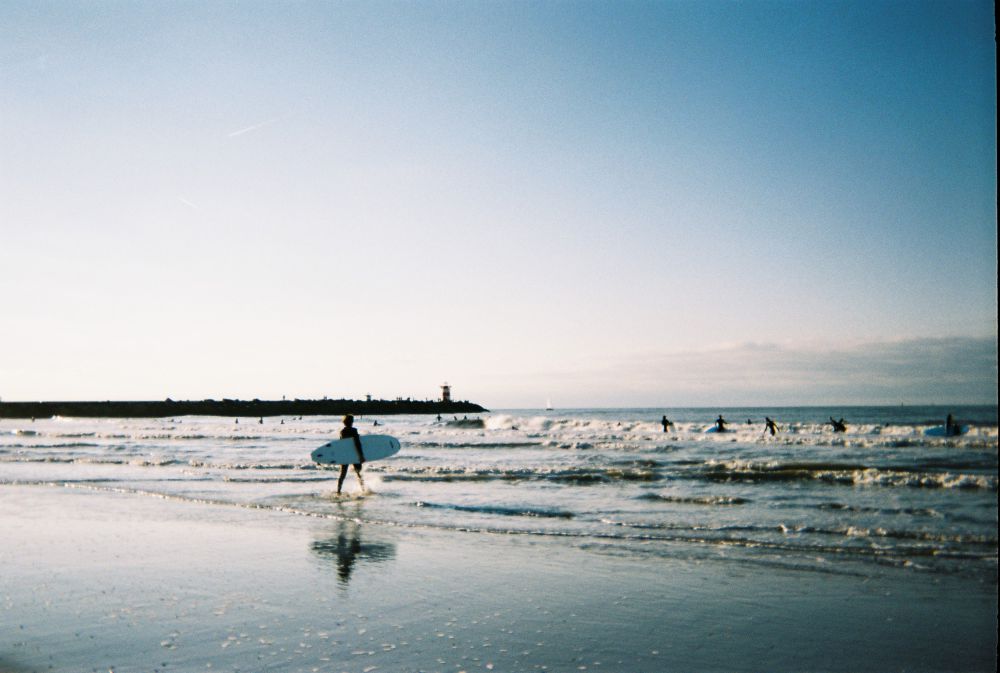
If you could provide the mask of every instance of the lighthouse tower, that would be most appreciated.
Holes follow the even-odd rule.
[[[451,386],[446,383],[441,386],[442,395],[441,393],[441,401],[446,403],[451,402]]]

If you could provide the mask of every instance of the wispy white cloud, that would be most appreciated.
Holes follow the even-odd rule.
[[[228,137],[232,138],[256,131],[280,120],[282,118],[279,116],[232,132],[228,134]]]
[[[187,199],[182,196],[177,196],[177,200],[183,204],[193,209],[197,210],[201,210],[201,207],[197,204]]]
[[[571,372],[551,372],[545,377],[550,390],[561,390],[560,395],[572,397],[579,404],[699,406],[704,405],[752,405],[997,403],[998,364],[996,336],[988,337],[928,338],[864,343],[848,346],[793,346],[770,343],[747,343],[694,351],[651,353],[610,360],[600,365]]]

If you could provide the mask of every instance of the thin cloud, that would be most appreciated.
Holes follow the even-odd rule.
[[[764,398],[778,398],[786,404],[849,403],[874,404],[952,402],[997,402],[997,337],[919,339],[867,343],[848,348],[809,349],[783,346],[762,348],[755,344],[697,356],[682,354],[669,355],[654,364],[650,371],[671,377],[660,381],[675,381],[680,387],[702,394],[729,391],[738,397],[750,397],[762,402]]]
[[[769,405],[997,403],[998,364],[996,336],[982,338],[962,337],[862,343],[846,347],[796,346],[768,343],[748,343],[694,351],[654,353],[609,360],[602,366],[538,375],[536,383],[582,404],[695,406],[716,405]]]
[[[181,196],[177,196],[177,200],[183,204],[193,209],[197,210],[201,210],[201,207],[197,204]]]
[[[252,132],[256,131],[280,120],[282,117],[276,117],[250,126],[230,133],[227,136],[231,138],[240,136]]]

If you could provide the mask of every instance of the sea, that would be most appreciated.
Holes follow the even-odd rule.
[[[0,420],[0,489],[14,485],[205,503],[213,507],[258,509],[372,525],[537,537],[602,553],[645,559],[679,558],[869,576],[889,571],[927,575],[960,575],[996,586],[998,549],[998,435],[996,406],[919,407],[921,406],[817,408],[518,409],[463,416],[404,415],[356,418],[360,433],[395,435],[403,445],[397,456],[363,465],[364,490],[351,470],[341,496],[335,494],[339,468],[316,465],[310,451],[340,434],[340,417],[51,418]],[[966,432],[946,437],[941,429],[949,412]],[[728,422],[728,432],[713,432],[719,414]],[[763,424],[767,416],[777,423],[773,437]],[[848,429],[836,433],[830,421],[842,419]],[[674,423],[664,432],[663,415]]]

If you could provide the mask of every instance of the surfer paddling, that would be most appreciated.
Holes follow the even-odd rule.
[[[340,432],[340,439],[353,438],[358,456],[358,462],[353,464],[361,489],[364,490],[364,484],[362,474],[362,465],[365,461],[365,459],[359,434],[356,428],[353,427],[354,417],[349,414],[343,417],[344,426]],[[341,494],[342,486],[348,471],[348,464],[342,464],[337,486],[337,495]]]

